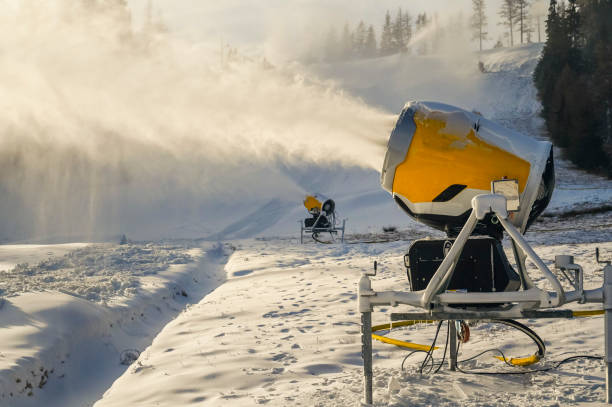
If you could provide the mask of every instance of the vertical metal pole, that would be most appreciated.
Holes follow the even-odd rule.
[[[303,244],[303,229],[304,231],[303,221],[300,220],[299,222],[300,224],[300,244]]]
[[[604,267],[603,303],[605,311],[604,323],[605,337],[605,349],[606,371],[606,404],[612,404],[612,265],[609,264]]]
[[[343,219],[342,228],[342,233],[341,242],[344,243],[345,226],[346,219]]]
[[[449,361],[449,369],[455,372],[457,363],[456,357],[457,351],[457,332],[456,325],[454,320],[448,320],[449,338],[449,350],[450,354]]]
[[[362,325],[361,329],[362,337],[362,354],[363,362],[364,384],[364,389],[365,403],[371,405],[373,402],[373,383],[372,360],[372,327],[371,312],[361,312],[361,321]]]

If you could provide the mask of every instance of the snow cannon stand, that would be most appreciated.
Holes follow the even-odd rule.
[[[331,243],[335,241],[339,232],[341,233],[340,238],[343,243],[346,219],[343,219],[341,226],[338,225],[334,201],[319,194],[314,194],[306,197],[303,203],[310,216],[311,217],[299,221],[300,225],[300,243],[303,243],[304,234],[310,235],[314,241],[321,243]]]
[[[554,170],[551,144],[531,138],[504,128],[476,114],[449,105],[427,102],[410,102],[404,108],[390,137],[381,175],[381,184],[408,215],[418,221],[447,233],[447,239],[413,241],[404,258],[410,291],[374,291],[371,280],[377,273],[376,261],[372,271],[364,272],[358,283],[364,382],[364,405],[373,404],[372,339],[426,353],[421,370],[433,353],[435,343],[430,346],[408,343],[372,333],[380,330],[416,324],[420,321],[438,322],[438,332],[443,321],[448,321],[449,370],[461,370],[457,360],[460,344],[469,338],[468,320],[479,320],[509,325],[530,336],[538,346],[538,352],[531,357],[509,359],[502,355],[499,359],[512,366],[530,366],[544,357],[544,342],[530,329],[514,319],[571,318],[604,314],[606,378],[606,402],[612,404],[612,267],[611,262],[601,262],[597,251],[597,261],[603,264],[603,286],[587,291],[583,286],[583,269],[568,255],[555,255],[555,267],[571,288],[566,291],[557,277],[538,256],[522,235],[548,205],[554,188]],[[406,311],[392,313],[388,324],[372,327],[372,313],[377,306],[394,306],[405,305]],[[527,271],[526,259],[534,264],[548,286],[544,288],[536,286]],[[603,308],[590,311],[573,311],[563,306],[571,302],[603,304]],[[514,267],[508,260],[502,247],[504,233],[508,236],[514,257]],[[533,369],[527,373],[549,369]]]

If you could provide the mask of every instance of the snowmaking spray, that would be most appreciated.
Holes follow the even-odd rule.
[[[372,338],[426,354],[421,370],[432,361],[436,341],[430,346],[409,343],[372,333],[423,321],[438,322],[437,337],[443,321],[448,321],[449,369],[463,371],[457,359],[460,344],[469,340],[469,326],[463,321],[482,320],[509,325],[529,336],[539,348],[533,356],[507,359],[502,353],[499,359],[511,366],[530,366],[545,357],[544,341],[533,331],[514,319],[571,318],[605,314],[606,402],[612,402],[612,264],[596,260],[603,265],[603,287],[586,291],[583,286],[583,270],[570,255],[555,255],[555,266],[565,281],[567,289],[530,246],[523,235],[549,203],[554,187],[554,163],[551,143],[539,141],[503,127],[477,114],[449,105],[430,102],[409,102],[403,109],[390,136],[381,174],[381,183],[405,213],[417,221],[446,232],[448,238],[418,240],[412,243],[404,259],[411,291],[374,291],[369,278],[377,275],[377,263],[372,272],[364,272],[359,282],[359,310],[361,314],[362,355],[364,364],[364,402],[369,405],[373,403]],[[409,306],[405,312],[391,314],[391,323],[372,327],[372,313],[377,306],[397,306]],[[603,310],[575,311],[561,307],[570,302],[585,303],[603,303]],[[546,289],[536,286],[527,269],[528,258],[548,284]],[[515,267],[509,262],[502,247],[504,233],[510,238]],[[498,372],[474,371],[475,374],[502,374]],[[578,357],[572,357],[557,363],[554,368]],[[544,368],[524,371],[529,373],[553,369]],[[445,345],[443,359],[435,371],[441,369],[447,349]]]
[[[225,227],[228,217],[245,208],[243,196],[249,196],[251,204],[263,204],[271,199],[297,200],[306,193],[299,180],[286,170],[316,164],[341,164],[374,168],[379,155],[384,155],[384,147],[375,138],[394,125],[392,116],[344,93],[333,85],[299,75],[291,66],[264,64],[261,59],[233,56],[219,66],[217,50],[200,43],[189,43],[169,33],[148,33],[132,27],[125,7],[121,3],[54,1],[0,4],[0,23],[6,35],[0,36],[2,55],[0,73],[5,79],[0,100],[0,181],[1,192],[0,241],[55,237],[86,239],[125,233],[135,238],[202,237]],[[375,150],[368,163],[363,161],[364,154]],[[311,138],[325,133],[314,145]],[[189,232],[196,225],[195,236]]]

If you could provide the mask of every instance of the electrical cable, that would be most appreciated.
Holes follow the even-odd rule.
[[[448,346],[450,334],[450,325],[451,321],[449,319],[447,326],[447,331],[446,342],[445,344],[443,353],[442,360],[435,371],[433,373],[435,374],[439,372],[445,361],[445,358]]]
[[[407,359],[411,356],[417,353],[427,353],[427,351],[419,350],[415,350],[406,355],[402,361],[401,365],[401,369],[403,372],[404,368],[404,364]]]
[[[428,373],[433,369],[433,359],[432,354],[440,331],[440,329],[444,321],[442,320],[443,321],[439,321],[434,338],[429,350],[426,355],[425,359],[423,361],[419,370],[419,373],[422,374],[425,366],[428,361],[429,357],[430,358],[432,359],[432,365]]]
[[[532,339],[539,349],[535,354],[529,357],[506,359],[505,355],[496,358],[512,365],[519,366],[527,366],[536,363],[544,357],[546,349],[544,341],[531,329],[515,320],[507,319],[501,319],[497,320],[491,320],[491,322],[504,324],[522,332]]]
[[[515,375],[535,373],[548,372],[558,368],[562,365],[571,361],[580,359],[603,360],[603,356],[579,355],[572,356],[556,362],[551,366],[539,369],[535,369],[516,371],[497,372],[485,371],[466,371],[460,368],[458,364],[470,360],[487,352],[495,350],[501,354],[505,362],[513,367],[517,367],[508,363],[507,359],[501,350],[497,349],[490,349],[479,354],[467,359],[458,362],[456,367],[458,371],[465,374],[486,375]],[[461,343],[458,343],[455,358],[457,359]]]
[[[510,364],[506,359],[504,353],[500,349],[496,348],[492,348],[481,352],[473,356],[466,359],[460,360],[462,361],[457,361],[457,363],[462,363],[467,362],[471,360],[473,360],[483,355],[484,354],[491,352],[496,352],[501,354],[502,356],[502,360],[507,364],[510,366],[515,367],[515,365]]]
[[[514,367],[520,366],[524,367],[538,362],[544,357],[546,349],[545,344],[539,335],[529,328],[515,320],[507,319],[497,319],[490,322],[503,324],[519,330],[532,339],[539,349],[534,355],[522,358],[507,358],[503,351],[497,348],[488,349],[461,361],[457,358],[462,341],[458,341],[455,357],[457,364],[470,361],[490,352],[495,352],[501,355],[495,357],[509,366]],[[447,337],[441,362],[436,364],[433,357],[433,350],[437,349],[436,345],[441,326],[444,321],[439,321],[434,338],[431,346],[416,344],[398,340],[379,335],[372,334],[372,338],[383,342],[414,350],[404,357],[400,366],[403,372],[405,363],[408,358],[417,353],[427,353],[419,369],[419,373],[423,374],[425,367],[429,365],[428,374],[435,368],[434,374],[439,372],[445,361],[450,334],[450,326],[447,326]],[[602,360],[602,356],[577,355],[563,359],[548,367],[540,369],[525,370],[518,372],[479,372],[465,371],[456,366],[459,371],[466,374],[487,374],[492,375],[515,374],[524,374],[549,371],[573,360],[581,358],[585,359]],[[419,323],[430,323],[434,321],[425,321],[407,320],[373,326],[372,332],[404,326],[410,326]],[[604,310],[573,311],[573,317],[589,317],[603,314]]]

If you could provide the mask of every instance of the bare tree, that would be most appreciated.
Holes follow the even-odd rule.
[[[517,13],[518,15],[517,6],[517,0],[502,0],[502,4],[499,12],[499,16],[503,19],[499,24],[506,26],[509,30],[510,46],[514,46],[513,36],[514,28],[514,24],[517,19]]]
[[[523,40],[524,34],[531,35],[528,32],[530,29],[528,21],[529,15],[528,17],[528,12],[529,4],[530,0],[515,0],[516,8],[516,22],[519,26],[520,35],[521,41],[521,45],[524,41]]]
[[[486,31],[488,24],[485,9],[485,0],[472,0],[473,14],[471,18],[470,25],[473,31],[472,40],[479,40],[479,48],[482,52],[482,41],[488,39],[488,32]]]

